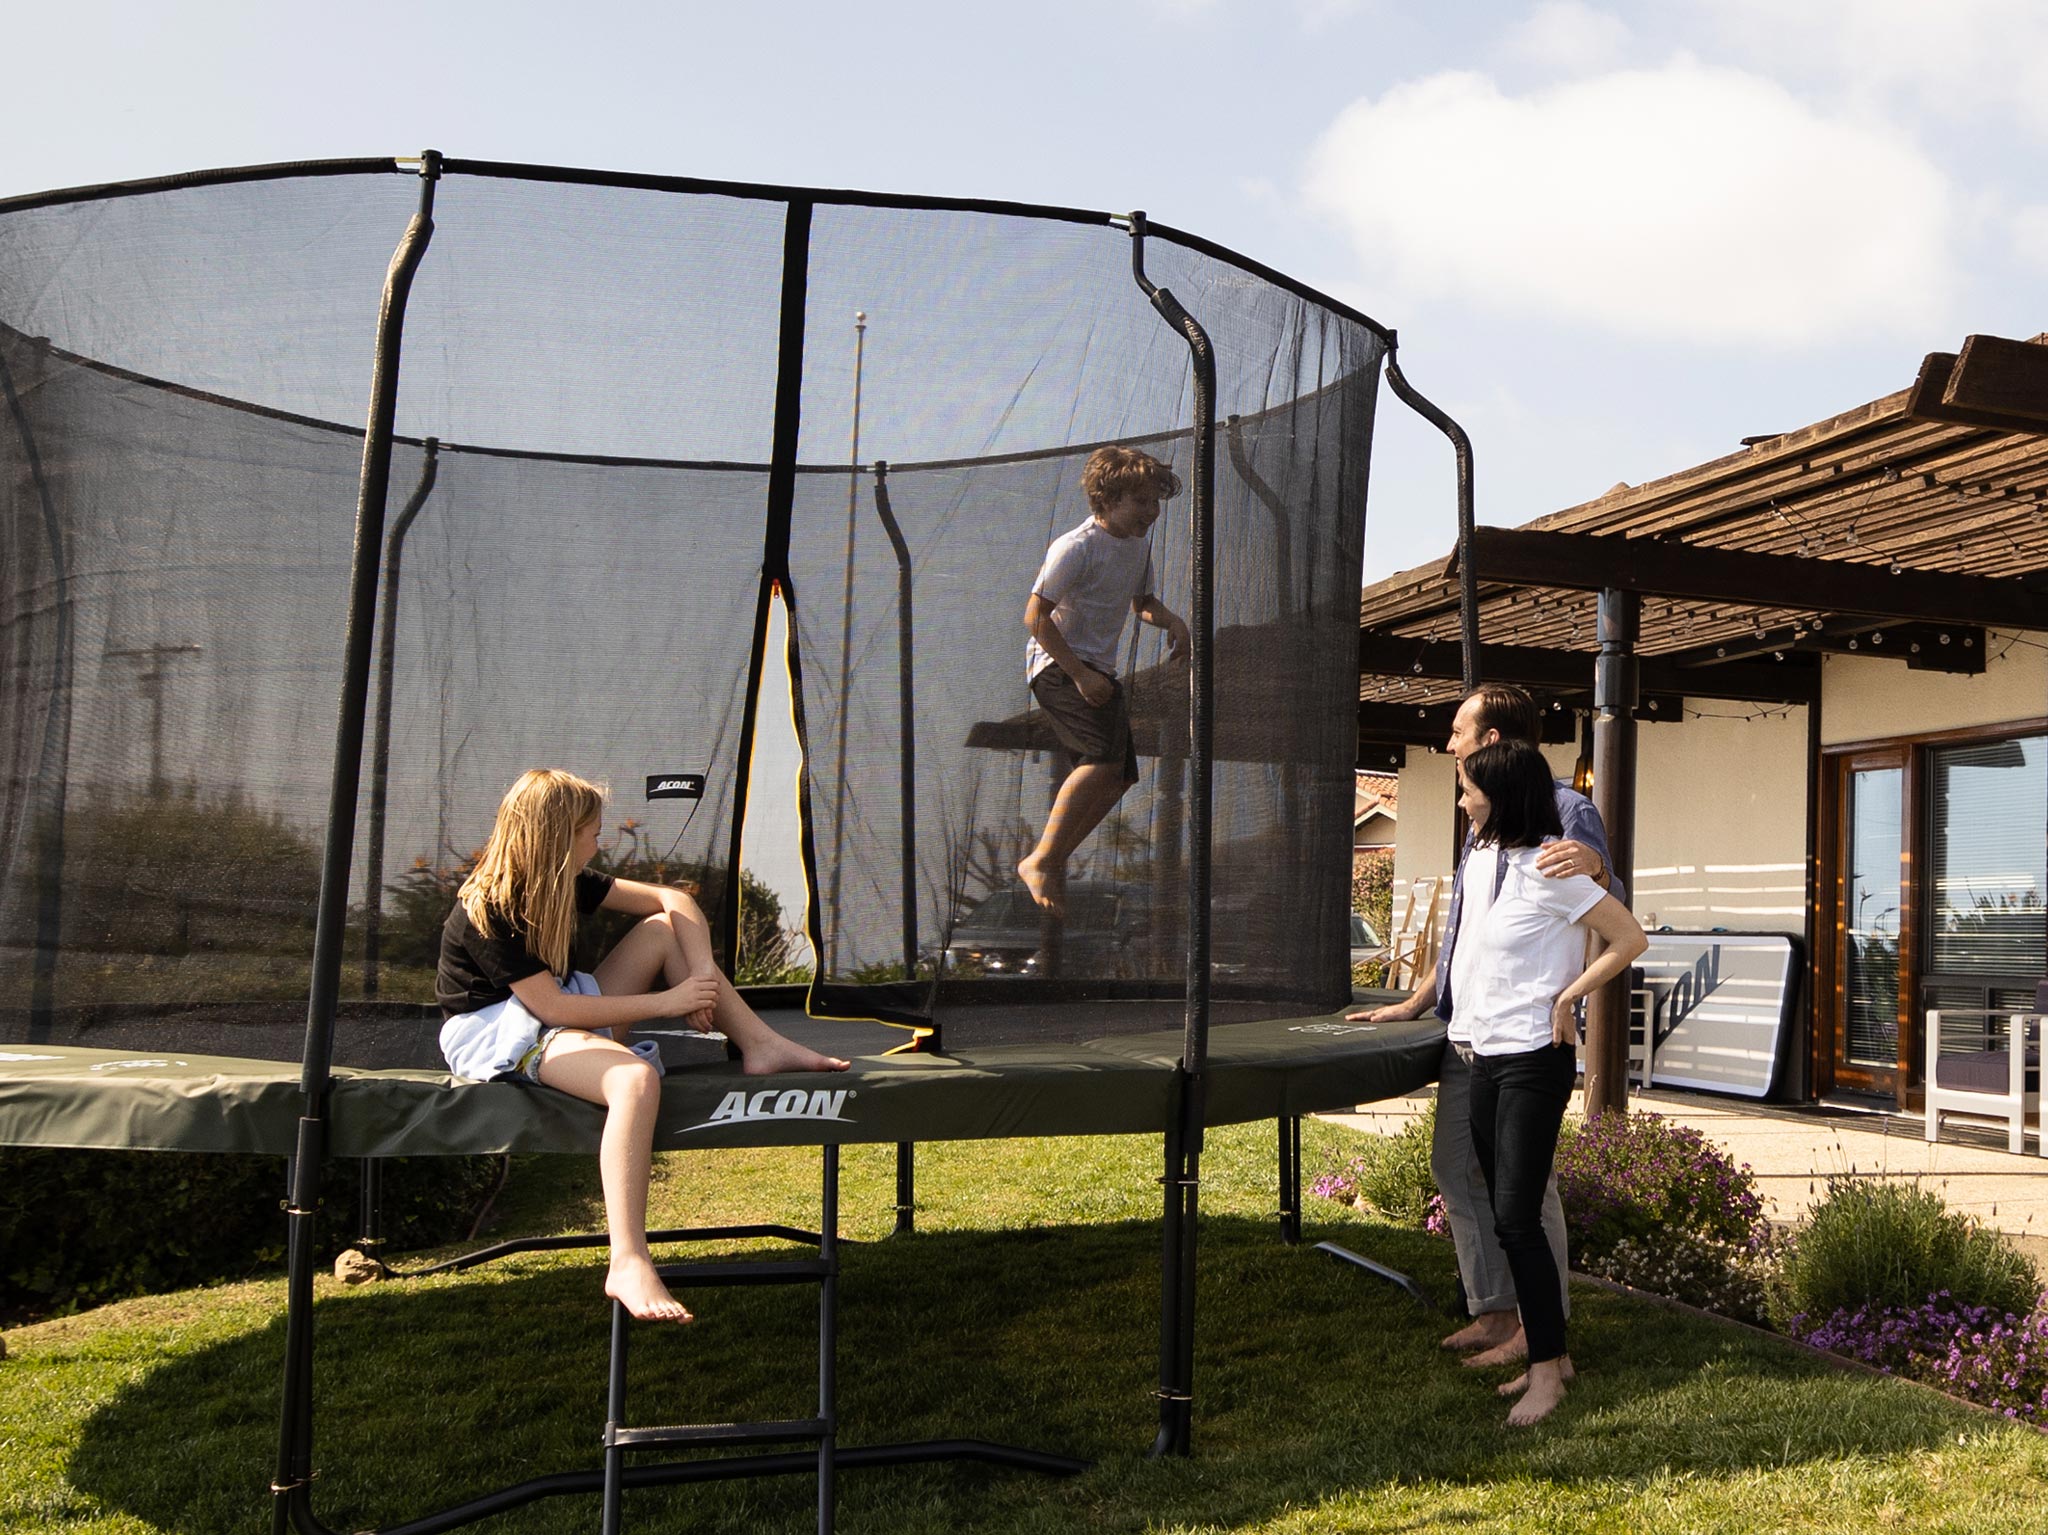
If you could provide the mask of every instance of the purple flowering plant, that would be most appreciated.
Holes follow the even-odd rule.
[[[1750,1253],[1760,1253],[1769,1247],[1770,1230],[1750,1167],[1738,1164],[1696,1130],[1672,1124],[1653,1113],[1601,1114],[1579,1126],[1567,1125],[1557,1147],[1556,1171],[1574,1267],[1611,1254],[1626,1240],[1638,1248],[1656,1248],[1664,1234],[1676,1231]]]
[[[1818,1320],[1799,1313],[1790,1319],[1786,1331],[1811,1345],[1858,1360],[1884,1372],[1921,1381],[1947,1393],[2001,1411],[2006,1417],[2039,1424],[2048,1423],[2048,1296],[2023,1317],[1958,1302],[1948,1291],[1939,1291],[1917,1306],[1872,1304],[1836,1310]]]

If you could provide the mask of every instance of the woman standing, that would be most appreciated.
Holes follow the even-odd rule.
[[[1523,742],[1503,742],[1471,751],[1460,768],[1461,805],[1477,832],[1465,877],[1465,912],[1451,964],[1459,1017],[1470,1026],[1472,1141],[1488,1186],[1497,1237],[1513,1274],[1528,1345],[1528,1371],[1502,1390],[1521,1398],[1509,1412],[1510,1425],[1538,1422],[1557,1407],[1571,1377],[1559,1271],[1541,1226],[1541,1202],[1553,1165],[1557,1138],[1576,1077],[1577,1003],[1617,977],[1647,948],[1647,937],[1628,909],[1584,874],[1547,879],[1534,866],[1539,846],[1561,835],[1552,774],[1540,752]],[[1586,964],[1588,933],[1604,944],[1598,958]]]

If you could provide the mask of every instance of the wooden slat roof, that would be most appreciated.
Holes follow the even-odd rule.
[[[1909,414],[1907,389],[1795,431],[1753,442],[1735,453],[1651,482],[1626,487],[1524,524],[1526,530],[1633,539],[1869,565],[1907,584],[1919,573],[1946,572],[1988,577],[2036,577],[2048,568],[2048,436],[1921,419]],[[1847,622],[1827,609],[1692,601],[1645,595],[1638,653],[1711,666],[1717,647],[1731,660],[1810,648],[1836,648],[1842,633],[1872,629],[1870,619]],[[1596,594],[1495,580],[1481,582],[1481,643],[1584,653],[1590,686]],[[1382,634],[1454,642],[1458,639],[1457,581],[1450,556],[1376,582],[1361,593],[1361,627]],[[1361,676],[1361,700],[1426,705],[1458,697],[1457,680],[1369,672]]]

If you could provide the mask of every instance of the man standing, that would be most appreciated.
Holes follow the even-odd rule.
[[[1471,1137],[1469,1035],[1457,1022],[1450,977],[1467,901],[1475,902],[1477,919],[1490,907],[1494,890],[1471,892],[1464,887],[1465,858],[1472,847],[1469,832],[1455,877],[1446,931],[1435,973],[1402,1002],[1346,1016],[1353,1020],[1413,1020],[1431,1009],[1449,1025],[1440,1071],[1431,1165],[1453,1235],[1461,1282],[1472,1321],[1443,1340],[1444,1348],[1471,1352],[1465,1363],[1474,1367],[1511,1363],[1527,1355],[1512,1275],[1492,1227],[1490,1199]],[[1456,712],[1446,749],[1460,765],[1473,750],[1507,739],[1540,746],[1539,710],[1528,693],[1507,684],[1484,684],[1466,697]],[[1611,874],[1603,822],[1590,800],[1558,782],[1555,800],[1566,838],[1543,846],[1536,865],[1547,878],[1586,873],[1625,904],[1626,890]],[[1553,1175],[1543,1197],[1542,1222],[1561,1275],[1568,1271],[1562,1208]]]

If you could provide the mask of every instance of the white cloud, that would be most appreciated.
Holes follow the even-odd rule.
[[[1941,327],[1949,311],[1951,194],[1941,172],[1903,136],[1881,125],[1820,116],[1773,81],[1680,58],[1659,69],[1615,73],[1513,98],[1484,76],[1453,72],[1410,83],[1345,109],[1314,148],[1305,184],[1310,202],[1346,227],[1371,283],[1405,301],[1434,295],[1536,317],[1596,325],[1629,336],[1713,345],[1799,346],[1872,330],[1918,336]]]
[[[1829,81],[1855,95],[1903,100],[1931,115],[1964,122],[1991,116],[2013,118],[2031,131],[2048,136],[2048,7],[2035,0],[1804,0],[1787,6],[1783,0],[1705,0],[1705,10],[1729,47],[1775,74],[1791,70]]]
[[[1623,62],[1632,37],[1628,26],[1615,16],[1577,0],[1544,0],[1524,21],[1512,29],[1505,40],[1505,52],[1553,76],[1571,76],[1610,70]]]

